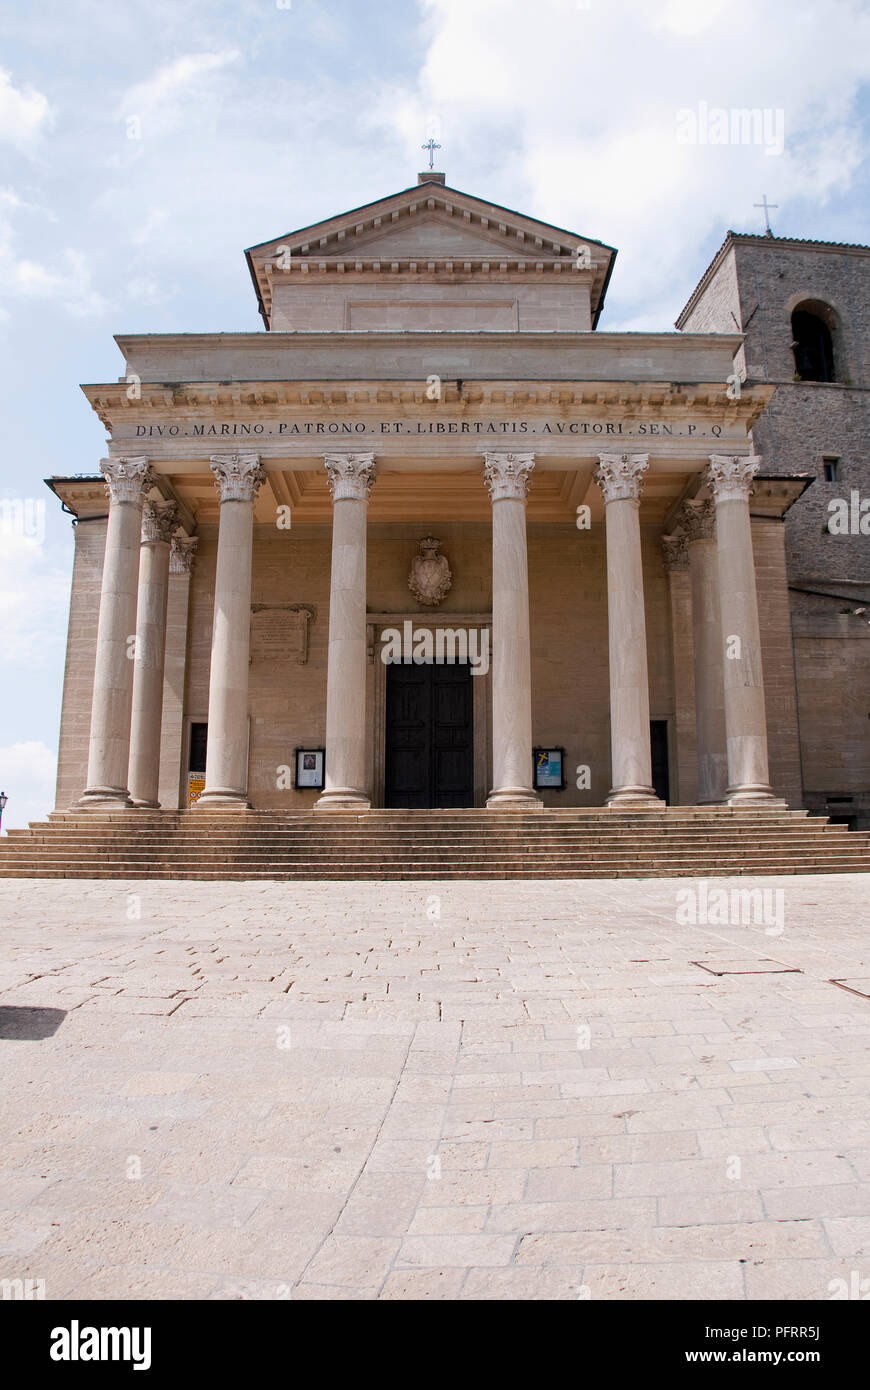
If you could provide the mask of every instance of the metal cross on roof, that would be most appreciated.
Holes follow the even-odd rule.
[[[778,209],[779,205],[769,204],[765,194],[761,203],[754,204],[753,206],[764,210],[766,226],[766,236],[773,236],[770,224],[769,217],[769,210]]]
[[[420,147],[429,152],[429,168],[434,169],[434,154],[435,150],[443,148],[431,137]]]

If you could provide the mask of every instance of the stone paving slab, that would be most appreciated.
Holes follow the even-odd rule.
[[[870,1280],[870,999],[830,982],[870,977],[868,877],[839,874],[772,879],[433,883],[0,881],[0,1280],[44,1279],[47,1298],[256,1299],[826,1299]],[[698,894],[705,887],[767,891],[768,896],[731,905],[731,921],[686,922],[686,889]]]

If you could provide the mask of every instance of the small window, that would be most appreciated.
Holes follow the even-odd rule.
[[[823,473],[825,482],[834,482],[838,481],[839,465],[839,458],[836,456],[826,456],[823,460]]]

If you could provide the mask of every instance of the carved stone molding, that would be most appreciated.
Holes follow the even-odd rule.
[[[684,502],[680,511],[680,523],[685,532],[688,543],[701,540],[713,540],[715,531],[715,508],[713,502],[709,499],[691,499]]]
[[[675,571],[688,570],[689,564],[687,538],[684,532],[678,532],[668,535],[661,535],[661,540],[665,569],[669,571]]]
[[[265,661],[276,663],[293,661],[297,665],[307,664],[309,651],[309,626],[316,616],[316,610],[312,605],[298,603],[282,605],[256,603],[251,605],[250,661]]]
[[[639,503],[644,477],[649,465],[649,454],[623,454],[599,454],[599,465],[593,478],[601,490],[606,503],[622,500],[631,500]]]
[[[121,458],[105,459],[100,461],[99,468],[106,482],[106,491],[111,503],[128,503],[141,504],[144,500],[144,496],[157,480],[146,457]]]
[[[752,484],[761,462],[758,456],[736,456],[715,454],[710,456],[710,462],[706,474],[706,479],[712,491],[716,503],[733,500],[748,501],[752,491]]]
[[[210,465],[215,477],[215,484],[220,494],[221,503],[229,501],[253,502],[266,477],[266,473],[260,462],[259,454],[241,454],[210,456]]]
[[[349,454],[329,454],[324,459],[328,484],[334,502],[347,499],[367,501],[377,473],[373,452]]]
[[[491,501],[512,500],[525,501],[529,486],[531,473],[535,466],[535,461],[533,452],[521,453],[511,453],[486,450],[484,454],[484,480],[490,492]]]
[[[170,552],[170,574],[176,574],[191,573],[198,547],[198,538],[179,534],[172,537]]]
[[[170,543],[172,536],[172,532],[178,524],[178,509],[176,503],[170,501],[162,503],[146,502],[143,508],[141,535],[142,544]]]
[[[446,596],[452,586],[453,578],[446,556],[437,553],[441,543],[438,539],[432,536],[425,536],[419,543],[420,553],[413,558],[408,581],[408,588],[414,598],[425,606],[438,606]]]

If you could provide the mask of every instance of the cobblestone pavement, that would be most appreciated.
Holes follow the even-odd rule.
[[[47,1298],[384,1299],[829,1298],[870,1278],[870,913],[867,876],[834,875],[763,880],[421,883],[256,883],[7,881],[0,883],[0,1279],[44,1279]],[[767,887],[767,924],[715,925],[722,888]],[[683,923],[693,901],[707,924]]]

